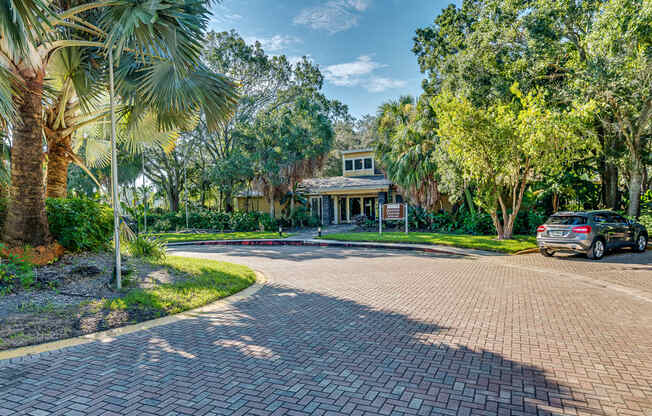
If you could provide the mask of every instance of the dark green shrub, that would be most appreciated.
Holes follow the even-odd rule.
[[[35,283],[35,274],[32,265],[24,259],[10,253],[6,258],[0,258],[0,296],[14,292],[20,287],[27,289]],[[1,252],[4,246],[0,243],[0,250]]]
[[[462,211],[461,216],[461,223],[456,231],[466,234],[481,235],[491,235],[496,233],[491,217],[488,213],[482,212],[477,212],[473,214],[466,211]]]
[[[82,198],[69,198],[65,199],[49,198],[46,202],[46,209],[51,233],[58,242],[67,249],[73,251],[96,251],[108,248],[112,239],[113,229],[113,213],[109,206],[90,199]]]
[[[135,257],[147,258],[155,260],[163,260],[166,256],[166,245],[164,241],[146,237],[139,236],[134,239],[126,242],[126,249],[129,254]]]

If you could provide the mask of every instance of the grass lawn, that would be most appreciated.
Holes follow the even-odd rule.
[[[249,267],[211,260],[172,256],[169,256],[157,263],[167,267],[178,273],[187,277],[175,283],[161,285],[146,289],[133,289],[128,291],[124,297],[105,301],[104,307],[113,310],[139,308],[156,311],[161,315],[174,314],[202,306],[245,289],[255,282],[255,273]]]
[[[148,236],[154,237],[163,240],[168,243],[199,241],[224,240],[257,239],[271,239],[280,238],[277,232],[234,232],[232,233],[158,233],[148,234]],[[283,238],[286,238],[292,234],[283,233]]]
[[[509,253],[514,253],[527,249],[536,248],[536,238],[533,236],[515,236],[510,240],[496,240],[495,236],[483,236],[454,234],[434,233],[412,232],[408,234],[401,232],[385,232],[381,235],[371,232],[360,232],[356,233],[340,233],[328,234],[322,237],[322,239],[345,241],[368,242],[406,243],[421,244],[435,244],[500,252]]]
[[[205,305],[240,291],[252,285],[256,279],[254,271],[244,266],[211,260],[170,256],[158,261],[126,256],[124,264],[129,271],[123,275],[123,289],[119,291],[109,289],[112,273],[113,252],[74,254],[66,255],[66,260],[43,267],[60,277],[71,280],[55,281],[54,285],[19,291],[9,296],[0,296],[0,351],[22,346],[52,341],[115,328],[185,311]],[[90,275],[69,272],[75,266],[94,265],[98,270]],[[60,293],[77,292],[77,290],[88,295],[61,302]]]

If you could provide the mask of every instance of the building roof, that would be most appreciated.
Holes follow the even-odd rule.
[[[362,149],[358,149],[344,150],[340,151],[340,152],[342,155],[354,153],[372,152],[375,150],[372,148],[366,148]]]
[[[372,176],[359,176],[347,177],[343,176],[320,178],[314,178],[306,179],[301,182],[300,186],[304,192],[313,193],[317,193],[331,191],[344,191],[383,188],[389,187],[393,183],[382,175],[376,175]]]

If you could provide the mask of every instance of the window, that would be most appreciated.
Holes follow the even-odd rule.
[[[606,216],[607,215],[601,214],[596,214],[598,215],[594,215],[593,219],[595,223],[596,223],[600,224],[609,222]]]
[[[615,214],[610,214],[611,220],[610,222],[612,223],[621,224],[626,224],[627,222],[627,220],[623,217],[619,215]]]
[[[372,169],[372,159],[370,158],[365,158],[364,161],[364,169]]]
[[[586,218],[582,216],[562,215],[555,215],[557,216],[552,216],[547,219],[546,224],[557,225],[577,225],[586,224]]]
[[[353,161],[351,160],[346,160],[345,163],[345,169],[346,171],[350,171],[353,170]]]
[[[355,159],[355,170],[361,170],[362,168],[362,159]]]

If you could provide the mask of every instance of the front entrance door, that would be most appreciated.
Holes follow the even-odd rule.
[[[362,208],[360,203],[360,199],[356,197],[357,198],[351,198],[350,201],[350,215],[351,219],[356,216],[361,214],[362,212]]]

